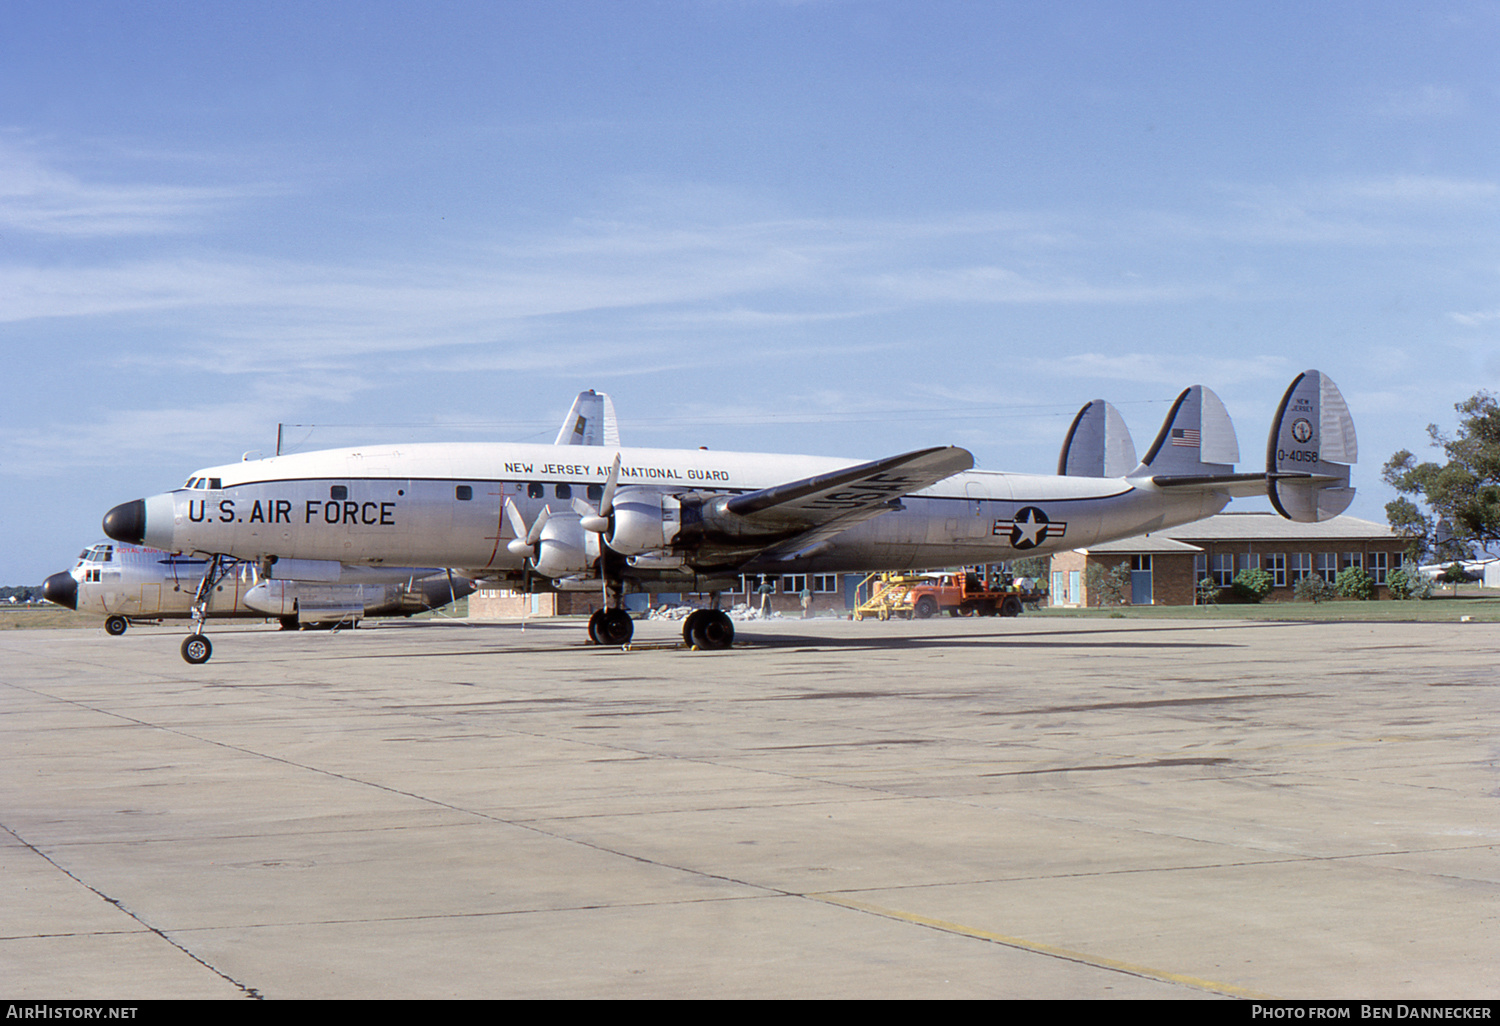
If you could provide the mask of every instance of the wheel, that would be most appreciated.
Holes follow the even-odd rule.
[[[937,614],[939,607],[936,599],[929,595],[925,595],[918,599],[914,607],[914,614],[917,618],[924,619],[929,618]]]
[[[182,657],[187,662],[195,665],[207,662],[212,654],[212,645],[208,638],[201,634],[192,634],[183,641],[181,648]]]
[[[950,615],[954,617],[972,617],[976,611],[976,607],[971,604],[966,604],[950,609]]]
[[[1011,595],[1005,598],[1000,608],[1000,615],[1006,617],[1015,617],[1020,615],[1023,610],[1023,604],[1019,596]]]
[[[289,630],[298,630],[300,625],[298,617],[295,615],[278,616],[279,629],[284,631]]]
[[[633,622],[628,613],[621,609],[605,610],[599,620],[594,633],[600,645],[621,646],[628,644],[633,635]]]
[[[124,634],[128,627],[128,622],[124,616],[110,616],[105,621],[104,626],[107,633],[112,636],[119,636]]]
[[[697,644],[694,636],[703,620],[709,611],[699,609],[691,612],[683,623],[683,636],[684,644],[691,647]]]
[[[692,643],[701,649],[708,650],[728,649],[732,644],[734,635],[733,624],[728,615],[719,610],[706,611],[695,627],[692,637]]]
[[[590,616],[587,626],[587,630],[590,643],[595,644],[602,644],[598,635],[598,630],[599,622],[605,613],[605,609],[600,609],[594,611]]]

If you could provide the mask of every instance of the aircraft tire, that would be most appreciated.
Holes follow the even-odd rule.
[[[703,650],[717,650],[726,649],[732,646],[734,634],[733,623],[725,613],[720,610],[712,610],[704,612],[693,632],[693,644]]]
[[[695,635],[701,622],[708,611],[699,609],[691,612],[683,623],[683,640],[685,645],[692,647],[697,644]]]
[[[1015,617],[1020,615],[1023,610],[1023,604],[1020,598],[1015,595],[1010,595],[1005,598],[1000,608],[1000,615],[1004,617]]]
[[[104,627],[107,633],[112,636],[119,636],[124,634],[128,628],[128,622],[126,618],[122,616],[110,616],[105,620]]]
[[[299,618],[295,615],[278,616],[279,630],[296,630],[300,628]]]
[[[596,645],[602,644],[598,632],[599,623],[606,611],[602,608],[595,611],[590,615],[587,626],[587,630],[589,642]]]
[[[190,664],[197,665],[207,662],[212,656],[212,645],[208,638],[199,632],[186,637],[181,646],[181,654],[183,659]]]
[[[914,607],[914,617],[921,619],[926,619],[936,615],[939,610],[938,602],[929,595],[920,597]]]
[[[633,636],[633,622],[628,613],[621,609],[606,610],[599,620],[595,633],[599,644],[610,646],[622,646],[628,644]]]

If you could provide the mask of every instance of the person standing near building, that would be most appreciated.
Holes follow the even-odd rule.
[[[803,619],[809,618],[812,596],[809,585],[805,584],[799,595],[801,604]]]

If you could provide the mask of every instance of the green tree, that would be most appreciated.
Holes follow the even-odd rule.
[[[1093,599],[1096,606],[1125,604],[1130,593],[1131,569],[1128,559],[1111,569],[1097,563],[1089,564],[1085,573],[1085,580],[1089,596]]]
[[[1447,462],[1419,462],[1408,449],[1395,453],[1383,468],[1383,479],[1401,494],[1385,508],[1391,528],[1410,541],[1409,552],[1415,560],[1471,558],[1475,548],[1500,540],[1500,399],[1482,390],[1454,407],[1461,417],[1455,436],[1446,435],[1435,425],[1427,426],[1432,446],[1442,450]]]

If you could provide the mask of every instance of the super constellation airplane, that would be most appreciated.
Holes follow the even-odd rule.
[[[467,577],[432,568],[344,566],[337,563],[279,560],[272,565],[273,577],[266,577],[257,562],[224,560],[216,583],[204,594],[205,612],[217,617],[276,618],[286,630],[308,625],[350,624],[364,617],[407,616],[442,606],[472,593],[477,585]],[[131,622],[189,618],[209,567],[209,560],[137,545],[100,542],[83,551],[73,569],[48,576],[42,587],[45,599],[71,609],[102,614],[108,634],[123,635]]]
[[[1056,477],[972,470],[973,455],[957,446],[923,449],[874,461],[699,450],[620,449],[601,460],[572,447],[473,443],[364,447],[281,456],[200,470],[180,489],[116,506],[104,518],[105,534],[118,541],[205,555],[213,578],[227,557],[263,562],[274,557],[354,563],[451,566],[476,577],[548,588],[603,588],[604,606],[588,623],[591,640],[612,645],[629,643],[634,627],[622,604],[626,590],[709,592],[712,606],[685,620],[684,638],[703,648],[731,645],[734,628],[717,600],[745,574],[917,570],[995,562],[1080,547],[1182,524],[1216,514],[1235,496],[1266,495],[1289,520],[1314,521],[1338,515],[1353,499],[1349,466],[1358,456],[1353,422],[1337,386],[1319,371],[1306,371],[1287,388],[1271,428],[1265,472],[1236,473],[1238,442],[1224,405],[1211,390],[1197,385],[1179,394],[1145,458],[1122,476],[1113,476],[1133,449],[1108,403],[1089,403],[1070,428]],[[183,655],[192,663],[209,658],[199,610]]]

